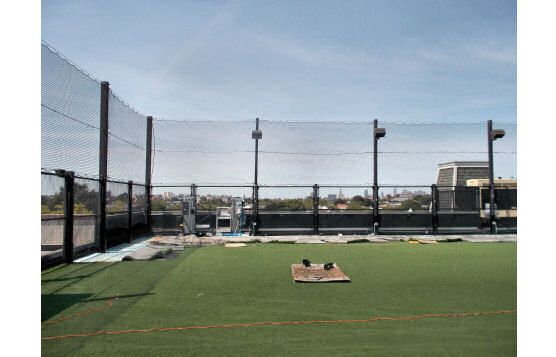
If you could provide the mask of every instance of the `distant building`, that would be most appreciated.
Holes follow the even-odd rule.
[[[347,204],[342,204],[340,203],[336,205],[336,208],[339,210],[346,210],[347,208]]]
[[[333,201],[336,200],[337,196],[336,194],[328,194],[327,198],[329,201]]]
[[[517,179],[494,179],[494,183],[496,194],[496,199],[495,208],[497,217],[517,217]],[[477,188],[478,200],[480,204],[481,214],[482,217],[489,215],[490,195],[490,184],[489,179],[469,179],[467,182],[467,186]]]
[[[437,186],[466,186],[467,180],[472,179],[480,179],[489,177],[489,169],[487,161],[456,161],[447,163],[439,164],[436,182]]]
[[[400,197],[393,197],[387,201],[387,207],[397,207],[401,205],[405,200],[406,202],[406,198]]]
[[[405,200],[410,198],[414,195],[413,194],[411,191],[404,189],[402,192],[398,197],[399,197]]]
[[[341,199],[345,199],[345,197],[343,193],[342,192],[341,187],[338,194],[338,198]]]
[[[364,191],[364,198],[368,198],[369,196],[368,191],[366,188]]]
[[[467,187],[467,180],[476,179],[488,179],[489,175],[489,167],[487,161],[455,161],[453,162],[439,164],[438,169],[436,183],[439,193],[439,209],[462,210],[470,210],[477,209],[480,204],[477,200],[478,196],[474,187]]]
[[[163,199],[167,200],[171,199],[176,196],[175,195],[173,192],[164,192],[163,195]]]

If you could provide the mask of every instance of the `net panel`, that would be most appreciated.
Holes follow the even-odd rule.
[[[259,141],[258,182],[263,185],[303,184],[338,185],[371,185],[373,180],[373,122],[285,122],[264,120],[259,123],[264,137]],[[155,147],[153,174],[153,183],[254,183],[254,152],[255,144],[250,135],[255,126],[255,122],[178,122],[159,120],[155,122]],[[488,162],[487,123],[382,123],[378,126],[386,128],[387,136],[378,140],[378,185],[430,185],[435,182],[439,164],[457,161]],[[493,127],[506,129],[506,137],[494,143],[495,175],[507,178],[516,177],[516,124],[495,123]]]
[[[191,192],[190,186],[183,187],[153,187],[152,193],[151,208],[151,212],[172,211],[181,211],[181,200],[185,197],[189,197]]]
[[[414,124],[405,123],[403,124],[379,122],[379,127],[386,128],[386,137],[379,139],[378,144],[378,184],[403,185],[430,185],[436,181],[439,164],[461,161],[481,162],[488,165],[487,123],[468,123],[426,124],[422,123]],[[501,127],[507,130],[507,135],[503,139],[496,141],[494,145],[495,175],[507,178],[516,177],[516,161],[517,153],[515,132],[516,124],[496,124],[492,125],[497,128]]]
[[[221,184],[230,183],[253,183],[254,153],[254,142],[251,138],[251,131],[254,126],[253,122],[196,122],[153,120],[153,141],[154,149],[153,156],[152,179],[153,185],[169,183],[173,184],[186,183],[217,183]]]
[[[109,99],[109,118],[108,159],[108,175],[111,179],[120,180],[131,180],[138,183],[144,183],[145,179],[145,154],[147,121],[146,117],[140,114],[120,99],[110,90]]]
[[[393,186],[391,187],[380,187],[378,192],[379,200],[379,208],[381,212],[390,211],[408,211],[412,212],[431,211],[432,194],[431,187],[415,186]]]
[[[81,70],[43,43],[41,47],[41,167],[48,170],[59,169],[71,170],[85,176],[98,176],[100,97],[100,83]]]
[[[304,212],[313,210],[313,191],[312,187],[261,187],[259,190],[259,211],[291,211]]]
[[[369,183],[371,176],[372,150],[372,124],[368,123],[282,122],[262,121],[260,127],[263,132],[263,138],[260,142],[259,177],[260,184],[360,184]]]
[[[132,205],[132,211],[135,212],[141,213],[146,212],[147,208],[147,204],[146,187],[143,185],[134,184],[133,186]]]
[[[147,205],[146,186],[142,185],[133,184],[132,203],[132,226],[134,227],[138,225],[147,225]]]
[[[65,221],[64,214],[64,179],[60,177],[52,175],[41,174],[41,255],[50,257],[62,255],[62,250],[64,230]]]
[[[351,187],[341,186],[336,187],[319,187],[319,211],[346,210],[369,211],[372,206],[372,186]]]
[[[237,197],[243,199],[246,206],[251,207],[253,191],[251,187],[199,187],[197,190],[197,201],[196,205],[198,211],[214,211],[219,207],[231,207],[232,203],[232,198]]]
[[[77,253],[87,248],[94,248],[98,243],[99,223],[98,212],[99,182],[95,180],[76,178],[74,185],[74,214],[73,239],[74,251]]]
[[[493,121],[493,129],[502,129],[506,132],[504,137],[493,142],[493,159],[494,177],[511,178],[517,178],[517,124],[508,123]]]
[[[108,215],[117,214],[123,214],[128,212],[128,185],[124,183],[109,182],[107,183],[106,202],[106,211]]]

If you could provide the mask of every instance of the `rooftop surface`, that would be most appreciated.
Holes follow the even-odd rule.
[[[166,260],[63,264],[41,273],[42,310],[41,320],[42,356],[75,355],[255,355],[259,356],[310,355],[350,356],[389,355],[427,356],[436,355],[514,355],[516,347],[516,243],[480,243],[461,242],[430,244],[413,244],[397,241],[378,243],[330,244],[292,244],[252,243],[242,247],[208,246],[200,248],[193,247],[174,252],[174,257]],[[291,265],[301,263],[304,258],[315,264],[335,263],[352,282],[307,284],[292,282]]]

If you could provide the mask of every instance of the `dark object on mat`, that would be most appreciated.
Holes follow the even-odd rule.
[[[303,259],[303,264],[306,268],[307,267],[311,266],[311,262],[307,259]]]
[[[334,268],[334,264],[335,263],[332,262],[324,264],[324,268],[325,270],[329,270]]]

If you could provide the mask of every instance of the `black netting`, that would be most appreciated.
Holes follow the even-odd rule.
[[[252,205],[252,199],[253,191],[252,187],[199,187],[197,190],[197,211],[214,211],[220,207],[231,207],[233,197],[238,197],[244,200],[245,205],[251,207]]]
[[[146,189],[144,185],[140,185],[134,184],[133,186],[132,207],[132,211],[135,212],[142,212],[140,213],[146,212],[147,208],[147,204]]]
[[[148,227],[146,227],[147,223],[147,204],[146,187],[142,185],[133,184],[132,205],[132,225],[134,234],[140,234],[146,232]]]
[[[495,205],[496,209],[501,210],[517,210],[517,189],[503,188],[495,188]],[[488,209],[490,202],[490,188],[483,188],[481,191],[481,209]]]
[[[74,251],[78,254],[85,249],[93,248],[97,245],[98,227],[99,222],[98,215],[99,182],[95,180],[76,178],[74,186],[74,222],[73,231]]]
[[[259,184],[345,184],[370,185],[373,180],[373,122],[356,123],[342,122],[279,122],[262,120],[259,124],[264,136],[259,142]],[[255,142],[251,138],[251,132],[255,126],[255,122],[185,122],[157,120],[154,125],[155,149],[154,155],[153,183],[254,183],[254,154]],[[406,124],[402,123],[378,123],[386,129],[386,136],[378,141],[378,184],[429,185],[435,183],[440,164],[458,161],[482,162],[485,166],[488,160],[487,123]],[[495,175],[506,178],[516,177],[516,124],[494,123],[494,128],[506,129],[506,137],[494,143]]]
[[[184,197],[190,197],[191,189],[190,185],[185,187],[153,187],[152,194],[151,208],[151,212],[168,211],[181,211],[181,202]]]
[[[517,209],[517,189],[495,189],[496,197],[496,205],[497,209],[506,210],[514,209],[513,210]]]
[[[42,43],[41,52],[41,167],[47,169],[56,169],[60,168],[74,171],[80,174],[93,176],[98,174],[100,97],[100,83],[62,57],[46,45]]]
[[[447,186],[438,187],[438,210],[442,212],[461,211],[478,211],[480,208],[480,192],[478,187],[458,186],[449,187]]]
[[[191,187],[154,187],[153,190],[151,205],[151,212],[166,211],[181,211],[181,202],[183,198],[189,196],[191,192]]]
[[[145,181],[145,154],[147,121],[146,117],[138,113],[128,105],[110,92],[109,99],[109,130],[108,153],[108,176],[113,179],[124,180],[131,180],[142,183]]]
[[[372,186],[350,187],[348,186],[340,187],[319,187],[319,210],[322,211],[345,210],[360,210],[369,211],[372,207]]]
[[[259,211],[313,211],[313,187],[261,187],[259,190]]]
[[[263,138],[260,142],[259,182],[265,184],[307,184],[322,183],[335,184],[362,184],[370,182],[372,173],[372,125],[368,123],[300,123],[262,121],[260,127],[263,132]]]
[[[129,184],[125,183],[107,182],[106,205],[106,210],[107,214],[120,214],[128,212],[128,185]]]
[[[502,123],[493,121],[493,129],[502,129],[506,132],[504,137],[493,142],[493,150],[494,174],[495,178],[499,177],[506,178],[517,178],[517,125],[515,124]]]
[[[60,256],[62,252],[64,229],[65,222],[64,215],[64,179],[53,175],[41,174],[41,254],[43,257]]]
[[[429,185],[435,182],[437,177],[439,164],[461,161],[481,162],[488,165],[487,123],[431,124],[395,124],[385,122],[378,125],[386,129],[386,136],[378,141],[378,184],[408,184]],[[506,129],[507,135],[503,139],[495,141],[494,145],[495,175],[507,178],[516,177],[516,149],[515,124],[499,124],[495,123],[492,127]]]
[[[412,212],[427,211],[427,212],[431,210],[432,193],[431,187],[421,186],[393,186],[389,187],[380,187],[378,192],[379,202],[379,211],[408,211]],[[370,193],[372,197],[372,189]]]
[[[152,178],[152,184],[171,183],[253,183],[254,157],[254,142],[251,138],[251,131],[254,127],[254,122],[194,122],[154,120],[153,127],[154,144]]]

